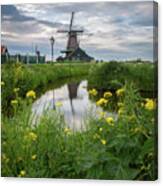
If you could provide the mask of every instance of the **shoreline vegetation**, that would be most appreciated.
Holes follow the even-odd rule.
[[[79,63],[65,64],[24,65],[20,63],[2,65],[2,77],[1,86],[2,108],[2,168],[1,172],[3,177],[8,177],[67,178],[82,179],[139,180],[157,180],[157,122],[157,101],[155,81],[155,77],[156,63],[146,63],[132,64],[111,62],[109,63],[95,63],[83,64]],[[61,114],[53,110],[49,114],[45,114],[41,117],[39,125],[35,126],[30,122],[31,108],[32,103],[36,99],[47,89],[47,85],[54,84],[59,87],[59,80],[63,83],[71,78],[78,79],[82,76],[86,76],[88,80],[89,95],[95,103],[105,109],[103,112],[98,113],[95,119],[91,114],[86,121],[87,130],[74,132],[67,127]],[[112,101],[117,110],[118,118],[110,117],[106,117],[105,110],[109,109]],[[149,91],[154,92],[151,97],[144,97],[140,95],[140,90]]]

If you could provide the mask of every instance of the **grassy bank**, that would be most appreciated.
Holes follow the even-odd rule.
[[[10,118],[3,116],[2,121],[2,176],[29,177],[65,178],[78,178],[101,179],[116,179],[153,180],[157,178],[157,165],[155,161],[157,154],[154,144],[156,135],[154,128],[155,122],[155,111],[154,107],[148,104],[149,100],[144,100],[134,91],[132,86],[127,85],[124,89],[123,94],[117,94],[119,113],[118,118],[106,118],[105,113],[100,113],[96,119],[91,114],[86,120],[87,130],[82,132],[74,132],[67,128],[61,115],[55,111],[44,115],[37,126],[33,126],[30,121],[30,108],[27,103],[32,100],[32,98],[28,98],[23,101],[23,109],[18,109],[16,104],[14,105],[15,111],[14,117]]]
[[[153,92],[151,97],[156,97],[157,87],[155,72],[156,72],[156,65],[149,63],[142,63],[138,64],[114,62],[106,63],[95,64],[87,63],[72,63],[69,62],[61,64],[57,63],[53,64],[29,65],[23,65],[20,63],[8,64],[2,65],[2,80],[5,84],[6,88],[3,90],[2,88],[2,111],[6,112],[10,111],[9,107],[11,100],[15,98],[14,88],[20,88],[19,94],[23,98],[28,90],[35,90],[37,95],[41,95],[51,84],[56,84],[59,82],[69,78],[75,77],[75,78],[87,75],[89,75],[89,86],[94,87],[99,90],[103,91],[110,90],[115,90],[123,86],[127,82],[132,83],[139,90],[143,92]]]
[[[155,64],[151,63],[137,63],[139,64],[133,63],[115,62],[111,62],[109,63],[102,63],[92,66],[92,67],[89,74],[89,82],[90,86],[95,87],[98,89],[102,89],[107,90],[107,89],[114,90],[123,86],[127,82],[134,84],[135,87],[141,91],[157,91],[157,86],[156,88],[157,83],[156,78],[157,78],[156,74],[156,70],[157,66]]]

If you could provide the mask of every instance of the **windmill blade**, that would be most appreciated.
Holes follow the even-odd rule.
[[[83,33],[85,31],[81,30],[71,30],[71,32],[79,33]]]
[[[72,28],[73,21],[74,17],[74,12],[72,12],[71,20],[70,23],[69,32],[71,32]]]
[[[70,31],[66,30],[57,30],[57,33],[68,33]]]

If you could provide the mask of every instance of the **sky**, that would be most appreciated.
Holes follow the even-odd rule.
[[[67,30],[69,26],[72,10],[75,14],[73,25],[73,29],[82,29],[85,31],[78,36],[81,48],[85,50],[88,54],[96,59],[108,61],[111,60],[127,60],[140,58],[143,59],[153,61],[153,33],[157,28],[157,21],[156,16],[153,16],[153,1],[140,2],[112,2],[80,3],[64,3],[42,4],[27,4],[5,5],[1,5],[1,43],[7,46],[10,54],[34,54],[36,45],[42,55],[46,55],[48,61],[51,57],[51,48],[49,39],[52,35],[55,39],[54,50],[54,57],[56,58],[61,55],[60,51],[66,49],[67,38],[67,34],[63,33],[58,33],[57,30],[63,29]]]

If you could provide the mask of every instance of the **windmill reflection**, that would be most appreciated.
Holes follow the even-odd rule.
[[[72,83],[74,82],[67,84],[69,97],[70,103],[72,114],[74,117],[75,113],[75,112],[73,104],[73,99],[77,98],[77,94],[78,88],[80,83]]]
[[[55,110],[56,109],[55,104],[55,90],[53,90],[53,110]]]
[[[88,100],[89,98],[87,89],[83,88],[87,86],[87,82],[88,81],[85,80],[81,81],[68,83],[58,88],[48,91],[37,100],[35,101],[33,105],[32,110],[35,116],[34,121],[35,122],[37,123],[36,119],[41,117],[41,115],[45,113],[49,114],[46,111],[54,109],[60,113],[64,115],[64,120],[68,127],[75,131],[78,130],[83,130],[84,128],[84,122],[83,122],[86,116],[86,111],[92,103]],[[59,104],[60,103],[63,105],[59,106]]]

